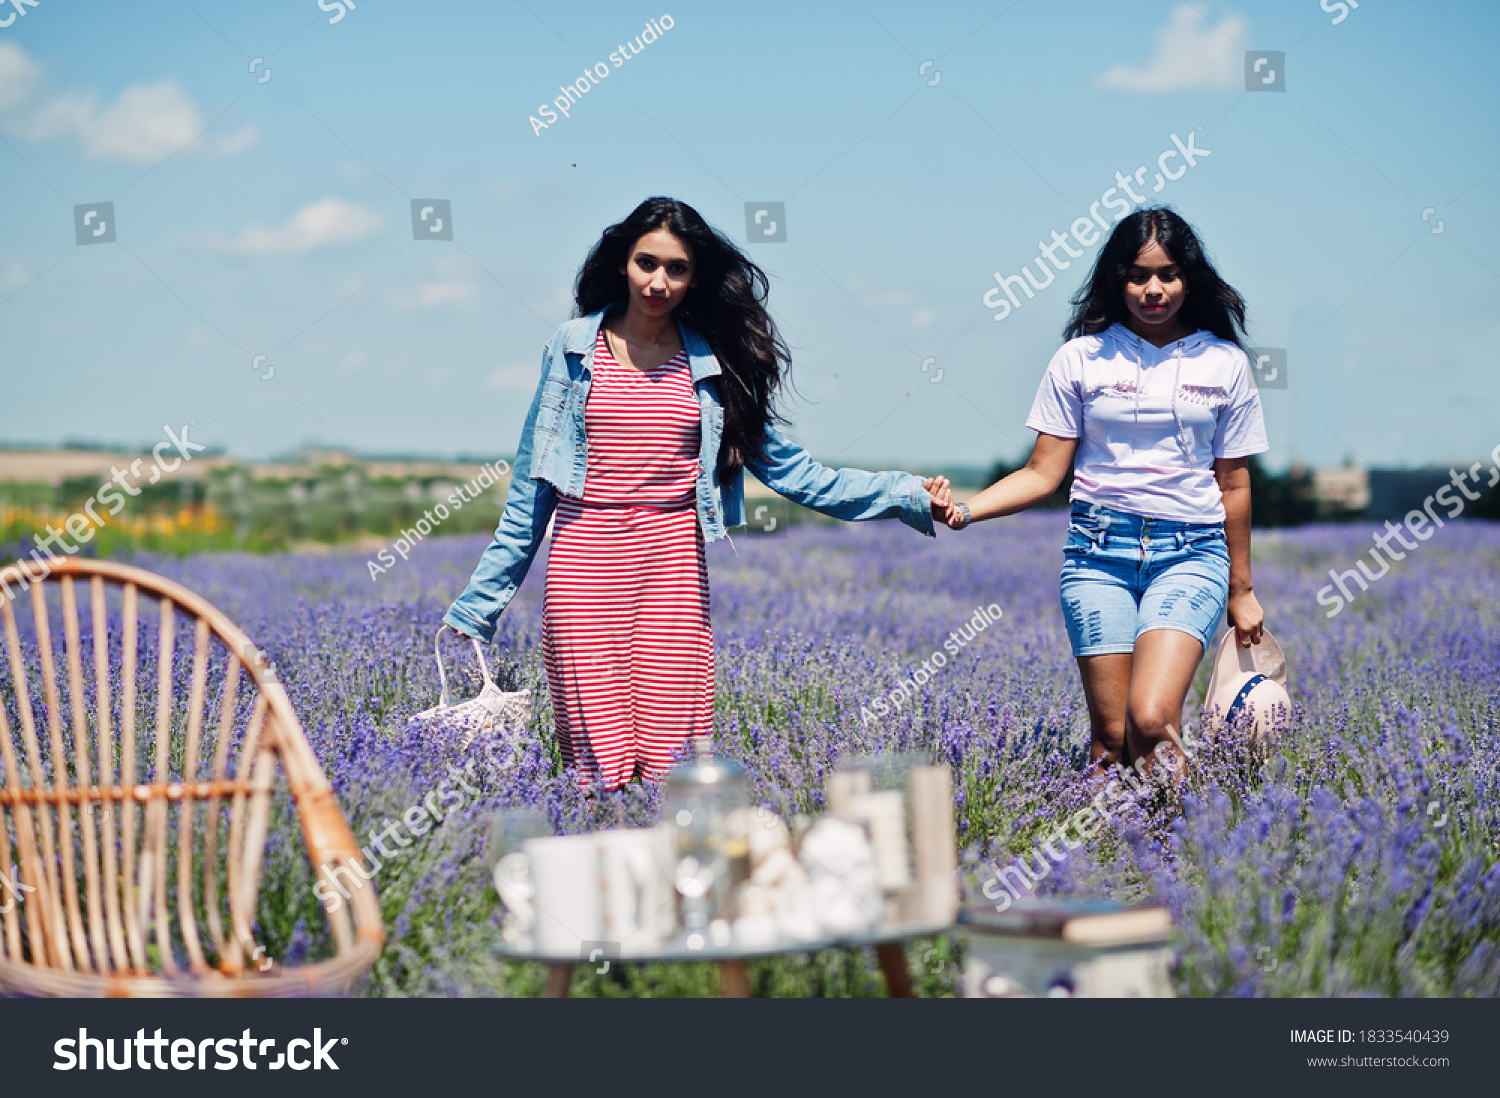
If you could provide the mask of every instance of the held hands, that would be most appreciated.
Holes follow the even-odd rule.
[[[953,530],[960,530],[969,524],[970,519],[967,507],[953,500],[951,486],[947,478],[940,476],[924,480],[924,486],[931,498],[931,512],[934,521],[943,523]]]
[[[1237,593],[1231,593],[1227,607],[1227,616],[1236,633],[1236,641],[1240,647],[1250,647],[1260,642],[1262,635],[1264,619],[1264,611],[1252,591],[1247,590]]]
[[[953,506],[950,482],[943,475],[925,479],[922,486],[930,496],[931,515],[934,522],[949,522],[949,516]]]

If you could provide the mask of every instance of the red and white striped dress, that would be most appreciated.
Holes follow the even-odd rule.
[[[601,327],[586,408],[587,466],[582,499],[559,495],[544,591],[544,656],[564,766],[579,768],[581,785],[616,788],[637,774],[653,780],[663,777],[687,737],[711,734],[713,710],[713,645],[704,539],[697,518],[695,490],[700,452],[700,411],[685,350],[660,367],[642,372],[614,361]]]

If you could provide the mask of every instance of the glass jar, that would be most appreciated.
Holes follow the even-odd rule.
[[[707,738],[698,738],[696,757],[676,766],[667,776],[662,811],[662,821],[672,829],[675,866],[674,878],[679,924],[687,933],[690,946],[696,940],[701,946],[708,934],[716,940],[723,934],[715,924],[735,918],[734,902],[738,886],[749,878],[749,845],[748,822],[751,813],[747,774],[743,767],[732,760],[714,756]]]
[[[888,922],[905,922],[914,919],[920,906],[912,782],[913,775],[928,768],[928,756],[918,753],[894,753],[880,756],[860,756],[841,759],[826,781],[825,799],[829,813],[863,821],[868,828],[875,854],[878,877],[884,900],[884,915]]]

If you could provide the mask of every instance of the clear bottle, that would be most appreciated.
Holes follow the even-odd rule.
[[[735,919],[734,902],[738,886],[749,878],[749,840],[747,825],[751,812],[746,770],[735,761],[714,756],[708,737],[695,740],[696,756],[673,769],[667,777],[661,818],[673,829],[675,866],[674,879],[679,923],[692,943],[695,933],[700,944],[715,922]]]

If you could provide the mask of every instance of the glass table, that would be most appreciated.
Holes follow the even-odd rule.
[[[593,964],[602,975],[611,963],[667,963],[674,962],[715,963],[719,966],[721,994],[727,998],[751,998],[747,963],[752,960],[832,949],[853,950],[873,945],[890,997],[909,998],[916,996],[906,961],[905,943],[916,938],[930,937],[954,929],[951,920],[938,923],[914,924],[882,923],[863,933],[806,939],[783,939],[753,946],[716,945],[701,935],[696,936],[698,944],[690,946],[688,937],[680,934],[647,951],[621,950],[605,957],[603,949],[594,949],[589,956],[546,954],[500,940],[491,949],[501,959],[545,963],[550,969],[544,996],[548,998],[567,998],[576,964]]]

